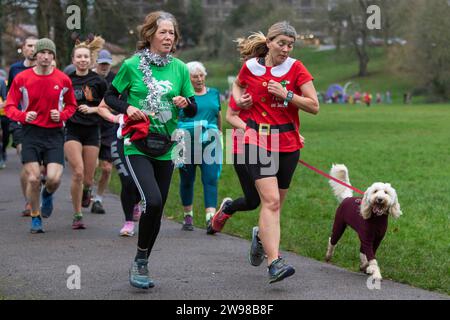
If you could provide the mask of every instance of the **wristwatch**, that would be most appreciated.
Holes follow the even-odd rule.
[[[289,102],[293,99],[294,95],[295,94],[291,91],[288,91],[286,98],[284,101],[284,106],[287,107]]]

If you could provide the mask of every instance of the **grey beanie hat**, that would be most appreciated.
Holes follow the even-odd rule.
[[[35,47],[35,51],[34,55],[36,56],[37,53],[44,50],[48,50],[52,52],[56,58],[56,47],[54,43],[51,39],[46,38],[42,38],[37,41]]]

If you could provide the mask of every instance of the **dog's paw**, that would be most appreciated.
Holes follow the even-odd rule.
[[[381,281],[382,279],[382,278],[379,268],[377,270],[373,270],[375,271],[371,274],[372,279],[376,280],[377,281]]]
[[[334,251],[333,249],[335,248],[330,249],[329,247],[328,249],[325,256],[325,260],[327,263],[330,262],[333,256]]]
[[[378,271],[376,274],[375,272],[372,276],[373,279],[378,281],[382,281],[383,279],[380,273]]]
[[[360,264],[359,268],[360,270],[361,271],[365,273],[367,273],[367,269],[369,265],[370,264],[366,263],[364,264]]]
[[[367,267],[364,272],[369,275],[372,275],[374,271],[373,268]]]
[[[325,260],[327,263],[330,262],[334,253],[335,246],[331,244],[331,241],[329,237],[329,239],[327,249],[326,255],[325,256]]]
[[[365,272],[368,274],[372,275],[373,279],[378,280],[382,280],[380,269],[376,260],[375,259],[370,261],[369,260],[369,264]]]

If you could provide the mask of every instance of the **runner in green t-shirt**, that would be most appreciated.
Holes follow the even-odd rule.
[[[155,132],[165,134],[171,136],[177,125],[179,112],[180,108],[175,105],[173,100],[176,96],[189,97],[195,96],[190,80],[189,72],[185,64],[180,60],[176,58],[172,58],[169,64],[159,67],[151,64],[152,75],[155,80],[156,84],[161,90],[162,95],[160,99],[159,113],[149,117],[150,121],[150,132]],[[145,102],[148,92],[146,85],[143,81],[135,81],[132,79],[139,79],[145,77],[140,69],[139,71],[140,59],[139,55],[135,55],[125,61],[115,78],[112,84],[119,92],[129,92],[128,99],[128,104],[136,107],[141,110],[146,110]],[[146,155],[137,149],[133,143],[125,146],[125,155]],[[156,158],[159,160],[171,160],[171,150],[164,155]]]
[[[124,62],[105,97],[105,102],[111,107],[117,111],[128,115],[129,121],[145,123],[147,116],[150,121],[149,132],[163,134],[171,137],[177,126],[179,110],[183,109],[185,116],[191,117],[195,116],[197,109],[188,70],[185,64],[171,55],[174,51],[180,35],[176,20],[170,13],[158,11],[149,14],[145,19],[140,32],[141,40],[138,44],[138,53]],[[134,260],[129,275],[130,284],[135,287],[142,288],[154,287],[154,283],[150,276],[147,268],[148,259],[157,236],[159,232],[163,210],[167,197],[174,167],[171,150],[158,157],[150,157],[137,149],[135,143],[130,141],[129,136],[125,136],[125,157],[132,177],[139,191],[143,206],[143,210],[139,224],[137,255]],[[119,100],[120,93],[127,93],[128,98],[127,102]]]

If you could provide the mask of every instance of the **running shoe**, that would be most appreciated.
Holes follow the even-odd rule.
[[[138,203],[134,206],[133,213],[133,221],[138,222],[140,218],[141,214],[141,208],[140,203]]]
[[[0,162],[0,169],[5,169],[6,167],[6,165],[3,159],[1,159]]]
[[[85,189],[83,190],[82,199],[82,207],[87,208],[89,207],[91,200],[91,189]]]
[[[193,221],[193,217],[189,215],[186,215],[184,218],[184,222],[182,228],[182,230],[188,231],[192,231],[194,230]]]
[[[295,269],[290,265],[288,264],[280,257],[272,262],[270,266],[268,268],[269,279],[269,283],[274,283],[282,280],[288,277],[293,275],[295,273]]]
[[[206,232],[208,235],[212,235],[216,233],[212,227],[212,226],[211,220],[213,219],[211,219],[207,221],[206,224]]]
[[[254,226],[252,232],[252,240],[248,258],[251,265],[255,266],[259,266],[264,261],[265,255],[264,249],[262,244],[258,236],[259,230],[258,226]]]
[[[72,229],[75,230],[84,229],[86,228],[83,222],[82,216],[74,216],[73,222],[72,225]]]
[[[226,206],[232,202],[232,199],[227,197],[228,198],[223,199],[223,200],[219,208],[219,209],[212,218],[211,221],[211,227],[213,231],[214,229],[214,233],[219,232],[222,230],[226,222],[226,221],[232,216],[223,212],[223,211],[225,207]]]
[[[25,206],[25,208],[21,213],[22,217],[29,217],[31,214],[31,205],[28,201]]]
[[[44,197],[45,187],[43,187],[41,193],[41,206],[40,208],[42,217],[47,218],[51,216],[53,209],[53,194],[50,194]]]
[[[148,265],[148,259],[137,259],[137,261],[134,261],[129,272],[129,281],[132,286],[138,288],[142,289],[146,289],[154,287],[154,281],[149,277],[149,273],[147,265]]]
[[[31,227],[30,232],[34,234],[39,233],[44,233],[44,231],[42,225],[42,218],[39,216],[35,217],[32,217],[31,223]]]
[[[105,214],[105,211],[103,207],[102,202],[98,201],[94,201],[91,208],[91,213],[101,214]]]
[[[133,236],[134,234],[134,222],[132,221],[126,221],[124,225],[120,231],[120,236],[129,237]]]

